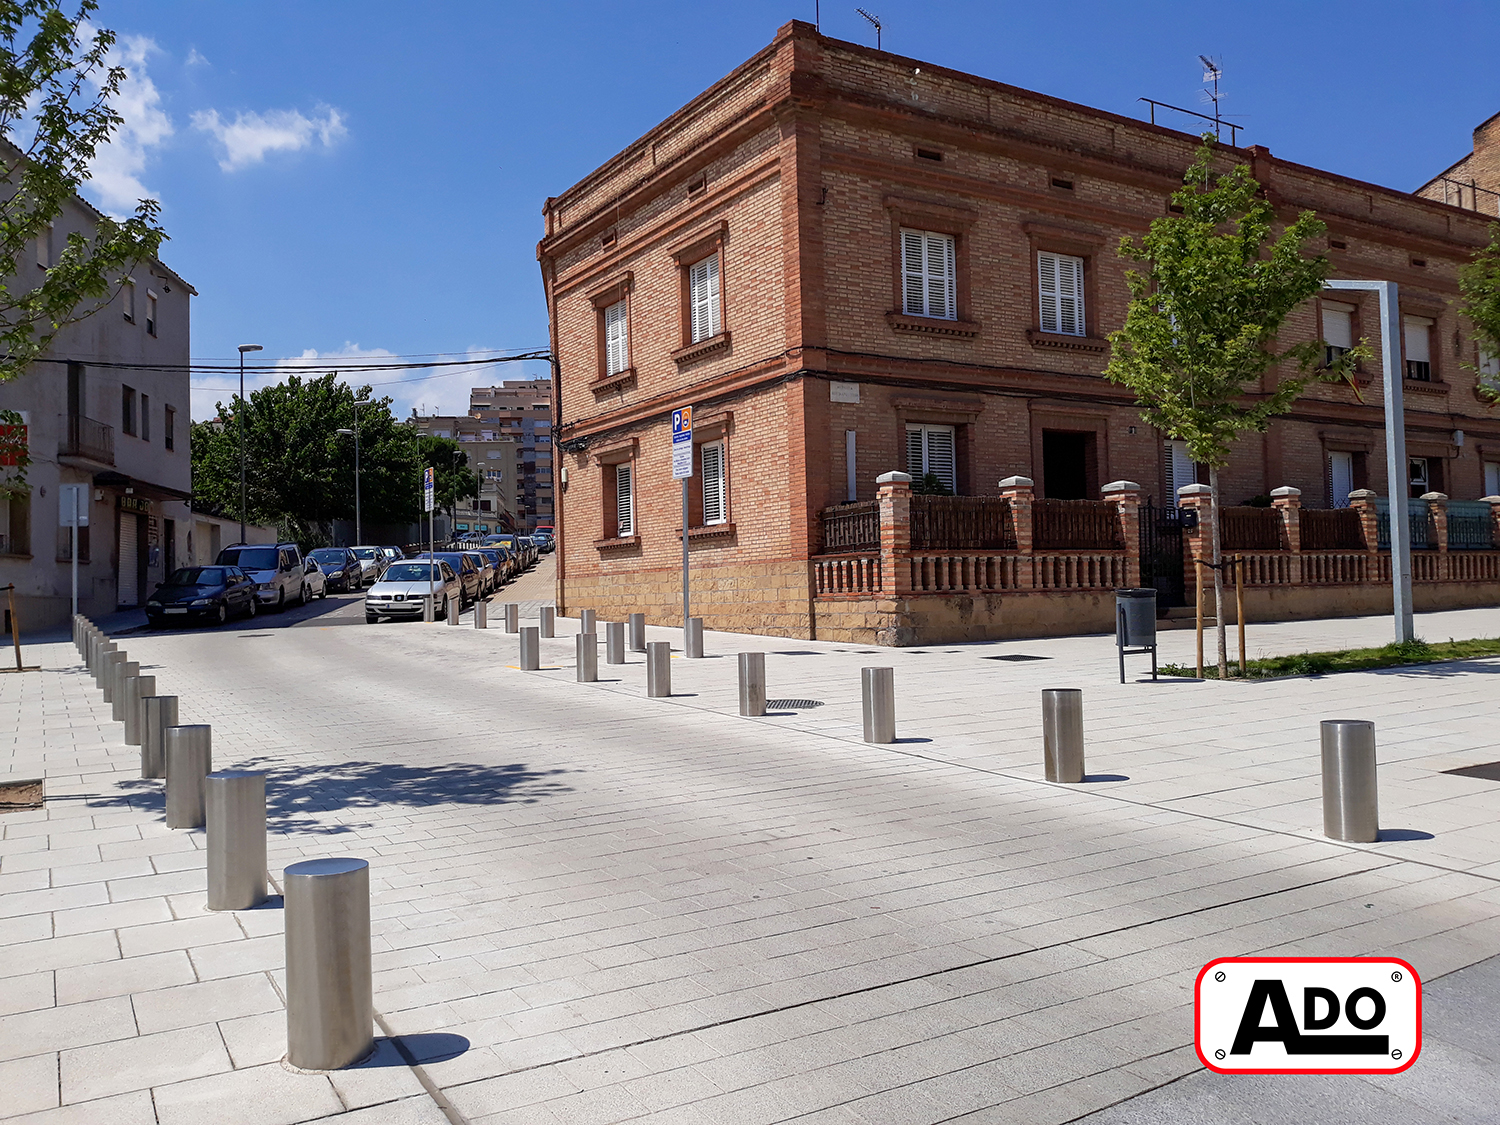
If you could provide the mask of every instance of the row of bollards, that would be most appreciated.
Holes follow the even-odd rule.
[[[73,619],[73,640],[88,669],[110,703],[113,717],[124,724],[126,744],[141,746],[141,777],[166,779],[166,825],[173,829],[206,828],[207,907],[212,910],[242,910],[256,907],[268,897],[266,774],[246,770],[212,770],[212,731],[208,725],[180,725],[177,696],[156,696],[154,675],[146,675],[92,622],[80,615]],[[362,1060],[375,1047],[368,863],[360,859],[342,858],[305,861],[285,868],[284,883],[288,1064],[306,1070],[336,1070]]]

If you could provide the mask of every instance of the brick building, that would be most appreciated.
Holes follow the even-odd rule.
[[[547,201],[539,256],[560,370],[555,396],[560,472],[558,603],[611,615],[638,608],[664,623],[678,614],[681,500],[670,470],[670,411],[689,404],[697,411],[689,532],[696,606],[712,626],[784,635],[910,641],[1108,628],[1111,586],[1140,579],[1150,552],[1137,521],[1169,529],[1180,489],[1199,475],[1182,450],[1143,423],[1128,393],[1099,377],[1129,300],[1117,245],[1165,212],[1198,143],[1195,136],[821,36],[810,24],[790,22],[766,48],[567,191]],[[1285,162],[1259,146],[1225,151],[1225,160],[1247,163],[1284,216],[1312,208],[1330,225],[1325,248],[1337,277],[1393,279],[1402,285],[1409,469],[1394,494],[1471,500],[1500,491],[1500,422],[1474,395],[1475,345],[1453,308],[1457,267],[1485,240],[1484,219],[1459,207]],[[1220,479],[1228,506],[1292,487],[1304,509],[1346,510],[1351,494],[1387,496],[1378,362],[1351,387],[1316,385],[1266,434],[1243,439]],[[1362,337],[1381,348],[1373,296],[1340,291],[1299,311],[1287,331],[1342,347]],[[964,503],[908,497],[902,480],[888,482],[876,522],[877,477],[894,470],[935,477]],[[1264,591],[1264,612],[1336,612],[1361,600],[1334,597],[1331,585],[1294,604]],[[1352,522],[1307,514],[1308,526],[1341,528],[1330,546],[1379,554]],[[1007,520],[964,540],[932,529],[961,508],[969,520]],[[1270,508],[1256,533],[1278,549],[1300,549]],[[1008,493],[1000,507],[967,500]]]
[[[496,436],[513,440],[517,447],[517,485],[512,509],[517,517],[519,531],[553,524],[554,504],[553,459],[551,430],[552,408],[552,385],[550,380],[508,380],[499,385],[471,390],[470,416],[479,420],[484,428]]]

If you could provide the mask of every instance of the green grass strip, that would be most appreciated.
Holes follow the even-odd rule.
[[[1479,658],[1500,655],[1500,638],[1491,638],[1431,643],[1418,638],[1408,642],[1396,642],[1380,647],[1303,653],[1295,655],[1247,660],[1247,672],[1241,677],[1236,660],[1230,662],[1230,678],[1265,679],[1292,676],[1310,676]],[[1165,664],[1158,669],[1161,675],[1196,678],[1196,666]],[[1218,666],[1205,663],[1204,678],[1218,679]]]

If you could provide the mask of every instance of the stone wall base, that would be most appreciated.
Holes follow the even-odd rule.
[[[807,562],[767,560],[761,563],[720,566],[693,566],[690,577],[690,614],[704,618],[706,629],[810,640],[809,579]],[[681,567],[610,574],[568,576],[563,586],[566,601],[558,611],[575,618],[582,609],[594,609],[600,621],[624,621],[632,611],[645,613],[648,625],[681,626]]]

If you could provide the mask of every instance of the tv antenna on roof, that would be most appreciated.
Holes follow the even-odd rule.
[[[861,7],[856,7],[856,12],[872,24],[876,30],[877,38],[877,50],[881,50],[881,36],[882,24],[878,18]]]
[[[1198,55],[1204,68],[1203,79],[1204,83],[1212,83],[1212,89],[1203,91],[1201,97],[1205,103],[1211,103],[1214,108],[1213,118],[1216,126],[1215,135],[1219,139],[1222,127],[1220,108],[1221,93],[1218,82],[1222,76],[1222,67],[1208,56]]]

